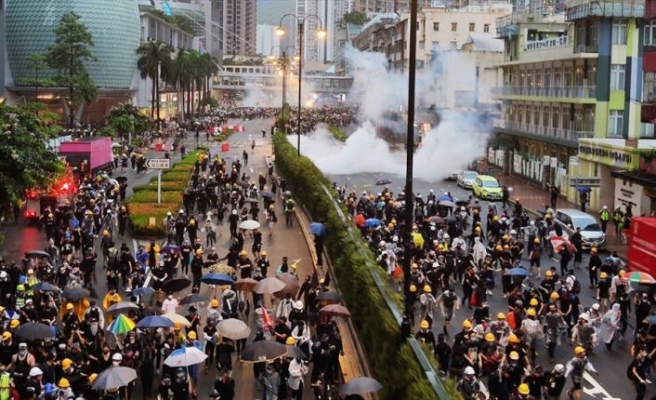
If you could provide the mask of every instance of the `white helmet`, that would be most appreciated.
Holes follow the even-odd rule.
[[[475,370],[470,366],[469,366],[465,368],[464,373],[466,375],[475,375]]]
[[[167,216],[172,216],[172,214],[169,210],[167,213]]]
[[[595,310],[596,311],[597,311],[601,308],[600,307],[599,303],[594,303],[591,308]]]
[[[115,361],[122,361],[122,355],[120,353],[116,353],[112,356],[112,360]]]
[[[531,220],[529,223],[529,225],[534,226],[535,225],[535,221]]]
[[[517,235],[517,231],[514,229],[510,231],[510,235]]]
[[[4,279],[8,278],[8,275],[6,271],[1,271],[0,274],[0,279]]]
[[[582,313],[579,315],[579,319],[585,320],[586,322],[590,322],[590,318],[588,313]]]
[[[29,375],[30,377],[34,377],[38,376],[43,375],[43,371],[38,367],[32,367],[30,370]]]
[[[565,368],[563,364],[556,364],[554,367],[553,371],[557,373],[562,374],[565,372]]]

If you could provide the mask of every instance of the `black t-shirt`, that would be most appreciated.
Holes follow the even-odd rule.
[[[609,298],[610,296],[610,289],[611,283],[609,279],[602,279],[598,282],[597,286],[599,290],[599,297],[602,298]]]

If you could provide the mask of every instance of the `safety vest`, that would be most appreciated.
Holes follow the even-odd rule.
[[[11,397],[12,390],[11,389],[11,381],[10,374],[6,372],[5,372],[0,375],[0,400],[9,400]]]
[[[601,215],[600,217],[601,221],[608,221],[610,218],[610,212],[607,210],[602,210]]]

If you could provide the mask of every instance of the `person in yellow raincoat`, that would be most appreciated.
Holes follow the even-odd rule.
[[[110,289],[103,299],[103,309],[106,311],[114,304],[121,302],[122,300],[121,296],[117,292],[116,288],[110,288]],[[113,320],[113,316],[108,314],[105,322],[108,326]]]
[[[67,304],[72,304],[74,308],[73,308],[80,321],[83,320],[84,314],[90,305],[89,300],[85,298],[73,301],[73,299],[64,303],[60,306],[59,314],[60,318],[66,314],[67,310]]]

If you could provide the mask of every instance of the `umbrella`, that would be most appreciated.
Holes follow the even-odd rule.
[[[249,198],[244,200],[244,203],[259,203],[259,199]]]
[[[210,300],[207,296],[196,293],[193,293],[186,296],[181,300],[179,304],[182,305],[187,305],[191,304],[208,302]]]
[[[152,287],[146,286],[144,287],[140,287],[136,289],[132,292],[132,295],[136,296],[140,296],[149,295],[155,292],[155,291]]]
[[[137,373],[134,369],[126,367],[116,366],[117,367],[112,366],[99,374],[93,382],[92,388],[96,390],[103,390],[114,389],[126,386],[133,381],[137,379]]]
[[[645,319],[643,321],[648,323],[650,326],[656,324],[656,315],[653,315],[649,316]]]
[[[439,203],[440,202],[444,201],[448,201],[452,202],[453,200],[453,198],[447,194],[443,194],[437,199]]]
[[[256,363],[261,362],[271,361],[284,356],[287,354],[287,349],[286,345],[272,341],[261,340],[261,341],[254,342],[242,350],[241,357],[241,361],[246,362],[252,362]]]
[[[251,330],[246,323],[238,319],[231,318],[220,321],[217,328],[220,334],[224,337],[234,340],[246,339],[250,336]]]
[[[375,218],[370,218],[365,221],[364,224],[365,227],[376,227],[380,226],[381,222],[379,219]]]
[[[300,288],[300,284],[297,277],[289,273],[282,273],[284,274],[277,275],[276,278],[284,283],[285,287],[278,291],[274,294],[279,297],[283,297],[289,293],[293,298]]]
[[[40,282],[28,288],[30,289],[30,290],[42,292],[58,292],[61,290],[56,286],[46,282]]]
[[[162,290],[169,293],[176,292],[183,290],[192,284],[191,280],[184,278],[176,278],[165,282],[162,287]]]
[[[566,247],[570,253],[573,253],[575,250],[574,246],[572,245],[570,241],[561,236],[555,235],[550,238],[550,241],[553,247],[555,252],[559,252],[564,248]]]
[[[312,222],[310,225],[310,230],[312,234],[316,236],[321,237],[325,236],[326,232],[326,228],[323,224],[316,222]]]
[[[383,387],[378,381],[372,378],[368,377],[358,377],[346,383],[341,387],[340,392],[341,395],[345,395],[364,394],[369,393],[376,392],[382,389]]]
[[[477,203],[469,203],[467,206],[468,209],[476,209],[480,210],[481,209],[481,205]]]
[[[579,186],[577,189],[578,192],[581,193],[589,193],[591,192],[591,188],[588,186]]]
[[[165,318],[166,318],[173,322],[175,324],[179,324],[186,327],[191,326],[191,323],[183,316],[178,314],[172,313],[168,313],[161,316]]]
[[[236,182],[237,185],[243,188],[248,188],[250,186],[249,182],[240,180]]]
[[[137,325],[129,318],[123,314],[119,314],[113,322],[108,326],[107,330],[114,334],[125,334],[133,330]]]
[[[107,312],[111,314],[122,313],[131,310],[138,310],[139,306],[136,304],[132,302],[120,302],[115,304],[114,304],[107,309]]]
[[[437,216],[433,216],[429,218],[428,217],[428,222],[438,224],[442,224],[446,223],[446,219],[442,217]]]
[[[273,192],[269,191],[261,191],[260,194],[263,197],[269,198],[273,198],[275,196]]]
[[[202,351],[195,347],[183,347],[173,351],[166,359],[164,362],[164,364],[170,367],[188,367],[194,365],[200,364],[206,360],[208,356]]]
[[[328,314],[326,315],[336,316],[351,317],[351,314],[346,307],[343,306],[338,304],[332,304],[325,306],[319,310],[319,313]]]
[[[319,301],[338,303],[341,302],[342,298],[338,293],[329,291],[324,291],[319,294],[316,299]]]
[[[230,276],[234,274],[235,270],[233,267],[223,264],[215,263],[211,261],[205,263],[205,267],[208,268],[209,272],[218,273],[222,273]]]
[[[245,278],[239,280],[234,283],[233,288],[234,289],[240,291],[249,292],[253,291],[254,287],[259,283],[257,280],[250,278]]]
[[[90,292],[86,289],[79,286],[69,287],[65,288],[63,295],[66,299],[75,301],[81,299],[90,297]]]
[[[254,220],[245,220],[239,224],[239,228],[241,229],[250,230],[258,229],[260,227],[260,223]]]
[[[442,200],[440,201],[439,201],[438,205],[446,207],[454,207],[455,205],[456,204],[452,201],[448,200]]]
[[[137,323],[136,327],[144,329],[147,328],[169,328],[174,326],[174,323],[169,319],[164,317],[158,316],[147,316]]]
[[[44,251],[40,250],[32,250],[26,253],[27,258],[28,257],[41,258],[49,258],[51,257],[50,254]]]
[[[387,185],[392,183],[392,180],[388,179],[380,179],[382,180],[378,180],[376,183],[377,186]]]
[[[128,181],[128,177],[126,176],[120,176],[116,178],[116,181],[120,183],[123,183]]]
[[[280,280],[274,277],[270,277],[264,279],[254,286],[253,291],[259,294],[268,294],[277,292],[284,289],[286,287],[285,283]]]
[[[201,281],[203,283],[217,285],[230,285],[234,284],[234,280],[229,276],[225,274],[221,273],[209,273],[202,276]]]
[[[287,353],[284,358],[299,358],[304,359],[308,358],[307,354],[299,347],[295,346],[286,346],[287,348]]]
[[[50,326],[42,323],[36,322],[30,322],[20,326],[14,333],[17,336],[29,340],[47,339],[55,336],[53,331]]]
[[[514,268],[512,268],[505,274],[512,276],[522,276],[524,277],[528,275],[528,271],[524,268],[518,267]]]
[[[636,271],[629,273],[628,279],[630,282],[642,284],[656,284],[656,280],[650,275],[644,272]]]
[[[168,245],[164,247],[161,251],[164,253],[169,253],[173,252],[178,253],[180,252],[180,248],[177,245],[169,244]]]
[[[459,200],[455,202],[455,205],[459,207],[467,206],[471,203],[467,200]]]

